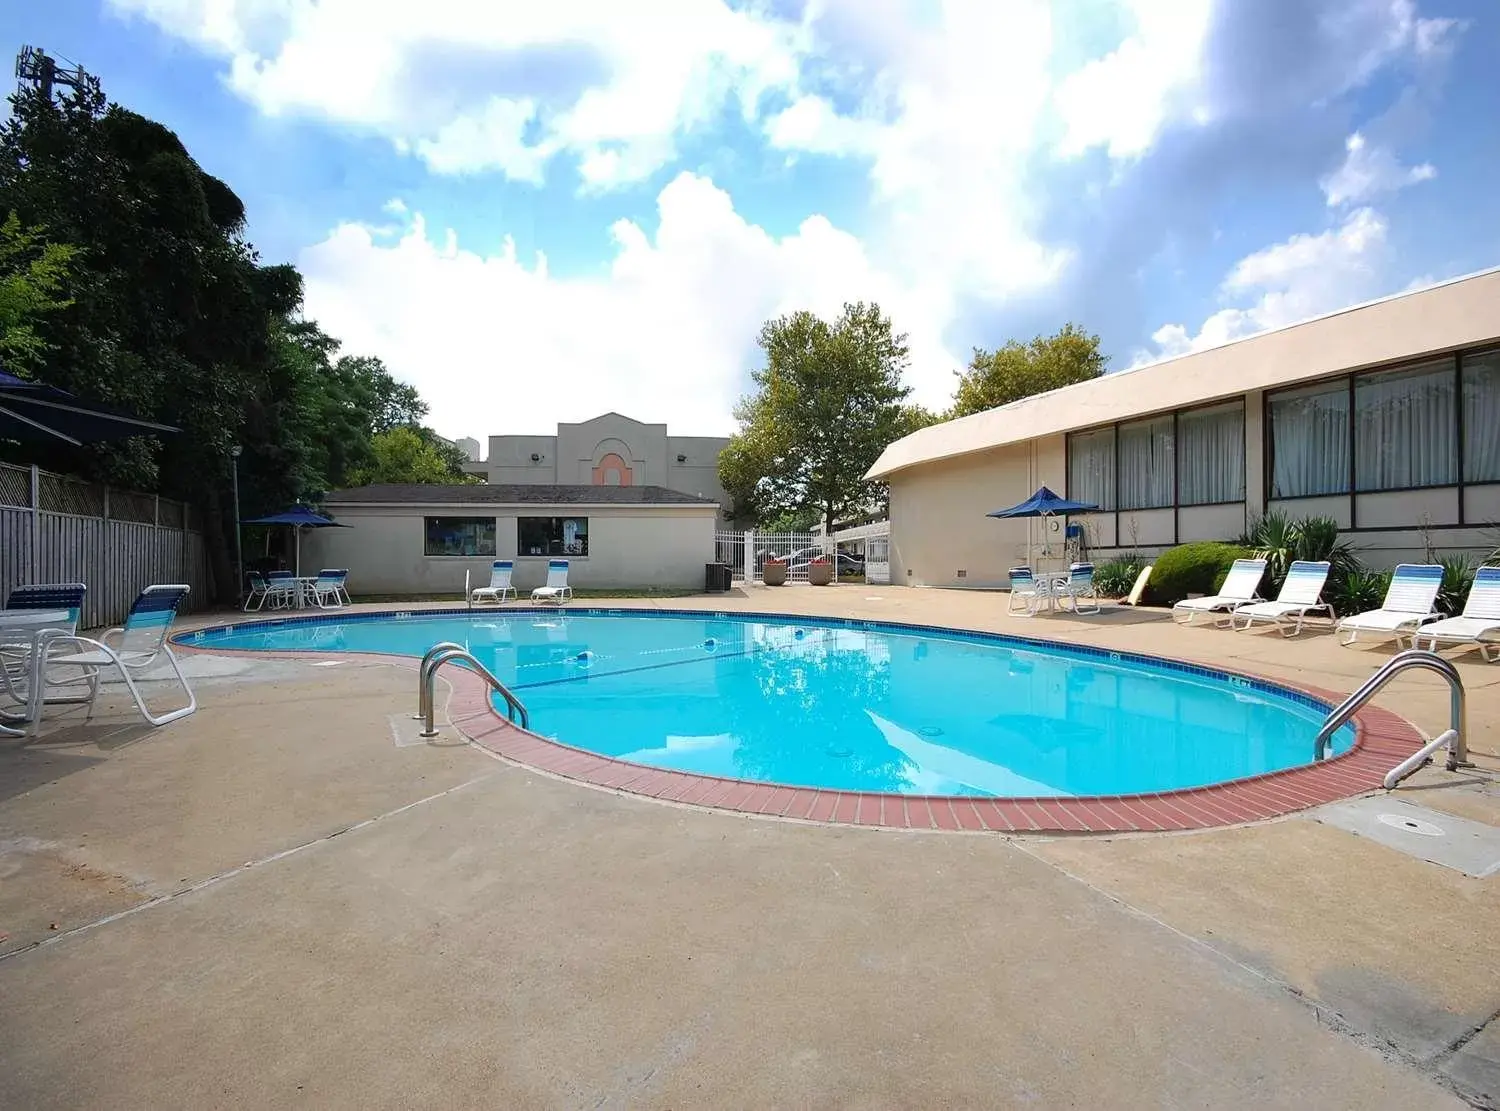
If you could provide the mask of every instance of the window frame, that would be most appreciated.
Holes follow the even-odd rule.
[[[1199,508],[1241,504],[1248,502],[1248,466],[1243,443],[1246,433],[1248,410],[1244,395],[1232,398],[1193,406],[1174,411],[1174,509]],[[1179,449],[1182,417],[1216,409],[1228,409],[1237,406],[1240,410],[1240,438],[1242,442],[1241,461],[1241,495],[1238,499],[1186,502],[1181,499],[1181,476],[1182,454]]]
[[[424,514],[422,519],[423,523],[423,558],[440,559],[495,559],[498,553],[498,518],[494,516],[443,514]],[[488,522],[489,528],[490,552],[478,551],[470,553],[435,552],[431,550],[431,533],[432,523],[437,521],[452,522]]]
[[[518,515],[516,519],[516,545],[517,559],[552,559],[585,560],[589,558],[590,515],[586,514],[546,515]],[[554,542],[549,535],[547,546],[549,550],[539,554],[528,551],[523,542],[523,532],[524,522],[535,522],[540,521],[550,522],[556,529],[558,551],[550,551]],[[577,521],[583,523],[582,533],[583,549],[582,553],[570,553],[562,549],[562,528],[566,521]]]

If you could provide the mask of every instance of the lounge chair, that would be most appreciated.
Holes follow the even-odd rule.
[[[247,572],[248,590],[242,607],[244,612],[249,612],[253,609],[257,611],[263,607],[270,595],[270,589],[265,576],[258,572]]]
[[[1045,588],[1036,578],[1029,567],[1014,567],[1008,571],[1010,586],[1008,613],[1017,613],[1017,602],[1020,601],[1027,615],[1034,615],[1039,602],[1045,595]]]
[[[267,596],[265,600],[272,608],[286,608],[297,603],[299,596],[299,585],[292,571],[271,571],[266,575],[267,587]]]
[[[478,604],[482,601],[489,601],[502,604],[511,596],[516,596],[517,592],[512,584],[513,560],[495,560],[492,564],[491,580],[488,586],[476,588],[471,591],[470,598],[472,604]]]
[[[546,585],[533,589],[530,600],[535,603],[549,603],[559,605],[572,598],[572,590],[568,583],[569,561],[554,559],[549,561]]]
[[[1344,618],[1337,625],[1338,632],[1348,632],[1348,638],[1340,642],[1345,645],[1353,645],[1362,631],[1394,637],[1399,645],[1405,640],[1415,644],[1415,633],[1423,624],[1440,619],[1443,615],[1435,610],[1436,597],[1442,583],[1443,569],[1440,565],[1423,565],[1401,564],[1395,570],[1381,608]]]
[[[1260,601],[1259,586],[1266,568],[1266,559],[1237,559],[1233,563],[1218,593],[1212,596],[1182,600],[1173,605],[1172,614],[1174,622],[1180,613],[1186,614],[1185,625],[1191,625],[1198,614],[1217,614],[1215,624],[1222,627],[1232,623],[1227,613],[1237,607]]]
[[[54,584],[32,584],[16,586],[9,593],[4,608],[8,611],[65,611],[68,618],[56,626],[76,635],[87,588],[84,583],[58,583]],[[9,697],[18,702],[25,702],[25,696],[20,685],[27,673],[31,642],[27,641],[0,644],[0,678]]]
[[[100,670],[112,667],[118,669],[142,716],[153,726],[161,726],[196,711],[196,699],[166,641],[178,607],[189,592],[189,585],[174,584],[148,586],[133,603],[123,628],[109,630],[98,640],[77,635],[50,637],[43,644],[48,668],[79,668],[89,693],[78,701],[88,701],[90,717],[98,691]],[[159,715],[151,714],[133,676],[145,670],[161,657],[165,658],[188,697],[188,705]],[[77,647],[79,651],[69,654],[57,654],[56,648]],[[118,648],[106,642],[115,634],[119,635]]]
[[[1462,615],[1422,625],[1415,639],[1427,641],[1430,650],[1436,651],[1440,641],[1479,648],[1485,662],[1500,661],[1500,566],[1484,566],[1477,569]]]
[[[1283,636],[1299,636],[1307,614],[1323,610],[1331,620],[1334,615],[1331,606],[1320,599],[1330,568],[1329,561],[1294,561],[1290,568],[1276,600],[1255,602],[1240,605],[1230,612],[1230,623],[1233,628],[1248,629],[1256,621],[1261,620],[1276,623]],[[1241,619],[1245,620],[1242,627],[1236,623]],[[1294,616],[1295,622],[1287,621]]]
[[[1093,583],[1094,566],[1090,563],[1075,563],[1070,566],[1067,580],[1055,587],[1055,596],[1060,604],[1065,599],[1071,600],[1071,609],[1077,615],[1093,615],[1101,612],[1101,604]],[[1088,606],[1083,604],[1086,599],[1092,604]]]

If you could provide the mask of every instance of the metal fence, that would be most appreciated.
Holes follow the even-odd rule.
[[[34,468],[0,464],[0,601],[16,584],[83,581],[89,588],[80,625],[91,628],[121,623],[141,588],[156,583],[187,583],[191,588],[186,608],[207,605],[212,594],[204,544],[187,504],[149,494],[118,490]]]
[[[765,559],[772,556],[788,561],[788,581],[807,581],[809,564],[813,558],[827,554],[833,546],[808,533],[775,533],[748,531],[744,532],[717,532],[716,537],[716,561],[729,564],[734,582],[761,581]]]

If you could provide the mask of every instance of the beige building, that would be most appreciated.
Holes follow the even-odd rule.
[[[488,584],[493,559],[513,559],[513,581],[522,594],[545,582],[549,558],[568,559],[570,586],[585,588],[703,588],[706,564],[714,560],[718,504],[653,485],[628,486],[477,484],[473,485],[378,485],[333,492],[323,503],[343,527],[308,530],[303,539],[303,567],[349,567],[351,588],[358,594],[436,594],[462,591],[466,570],[474,586]]]
[[[1066,497],[1099,505],[1101,511],[1078,516],[1095,560],[1123,551],[1150,553],[1190,540],[1235,538],[1253,517],[1268,510],[1334,517],[1367,563],[1379,567],[1422,557],[1428,542],[1442,551],[1483,553],[1500,546],[1500,269],[1345,310],[1212,349],[1103,377],[931,427],[891,444],[867,475],[890,483],[892,582],[914,585],[951,586],[1003,584],[1008,568],[1026,560],[1030,545],[1062,553],[1061,521],[986,519],[986,512],[1018,503],[1044,484]]]
[[[718,456],[729,441],[725,438],[669,435],[666,424],[646,424],[613,412],[581,423],[558,423],[555,435],[490,436],[488,458],[467,469],[491,484],[539,485],[656,486],[716,502],[727,509],[729,502],[717,478]]]

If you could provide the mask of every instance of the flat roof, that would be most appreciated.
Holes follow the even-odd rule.
[[[646,505],[717,506],[716,500],[698,497],[655,485],[623,486],[600,486],[580,484],[379,484],[334,491],[324,499],[326,505],[470,505],[519,506],[533,505],[640,506]]]
[[[1346,308],[1207,349],[1119,371],[923,429],[888,445],[865,478],[881,479],[908,468],[1089,427],[1236,397],[1243,394],[1500,341],[1500,266],[1488,270]]]

